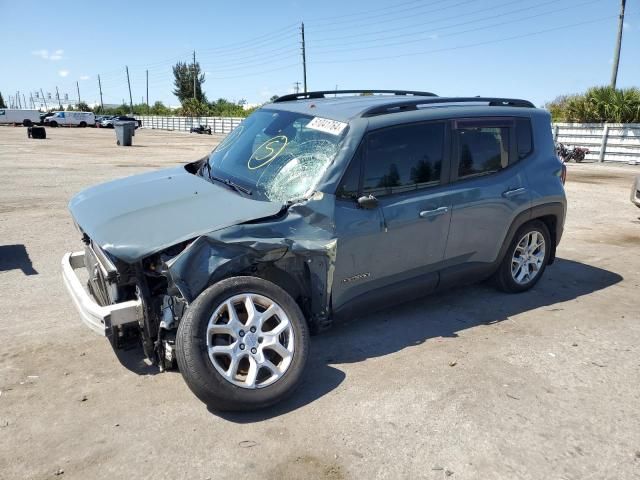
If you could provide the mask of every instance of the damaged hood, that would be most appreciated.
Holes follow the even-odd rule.
[[[277,214],[282,209],[282,204],[248,199],[221,185],[211,183],[198,176],[191,174],[183,167],[176,167],[108,182],[83,190],[71,199],[69,208],[74,219],[83,232],[108,253],[127,263],[132,263],[175,244],[233,225]]]

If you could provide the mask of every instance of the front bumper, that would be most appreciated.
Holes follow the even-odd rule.
[[[65,253],[62,259],[62,270],[64,283],[74,303],[80,314],[82,320],[89,328],[106,337],[111,331],[112,327],[129,323],[137,322],[143,318],[143,307],[140,299],[127,301],[105,306],[99,305],[85,289],[75,272],[76,269],[85,268],[84,252]]]

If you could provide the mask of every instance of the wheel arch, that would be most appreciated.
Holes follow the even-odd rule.
[[[565,215],[565,205],[560,202],[554,202],[533,207],[522,212],[515,218],[511,225],[505,238],[496,261],[496,266],[501,263],[514,236],[517,231],[521,226],[534,220],[542,221],[547,227],[549,231],[551,240],[551,250],[548,264],[552,264],[555,259],[556,249],[562,235]]]

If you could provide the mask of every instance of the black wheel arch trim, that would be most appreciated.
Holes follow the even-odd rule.
[[[553,228],[549,228],[553,242],[552,243],[548,264],[552,264],[555,259],[556,249],[562,236],[564,224],[565,212],[565,207],[563,203],[559,202],[554,202],[532,207],[518,214],[511,224],[496,260],[496,265],[500,264],[510,245],[517,230],[526,223],[532,220],[549,218],[550,217],[556,219]]]

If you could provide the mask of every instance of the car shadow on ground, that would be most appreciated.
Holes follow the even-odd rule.
[[[607,288],[621,281],[623,277],[613,272],[578,262],[558,258],[554,264],[548,268],[538,285],[528,292],[517,294],[508,294],[497,291],[487,283],[458,288],[435,294],[413,302],[367,315],[349,322],[336,325],[329,331],[312,339],[310,355],[303,384],[290,398],[268,409],[245,413],[209,412],[235,423],[250,423],[264,421],[287,413],[302,407],[329,393],[342,383],[347,375],[333,365],[357,362],[370,358],[388,355],[408,347],[421,344],[431,338],[443,337],[456,338],[460,331],[480,325],[489,325],[497,323],[524,312],[539,309],[542,316],[546,310],[562,309],[561,303]]]
[[[39,273],[33,268],[31,260],[24,244],[16,244],[14,245],[6,245],[0,246],[0,271],[6,271],[16,269],[20,269],[26,275],[36,275]]]

